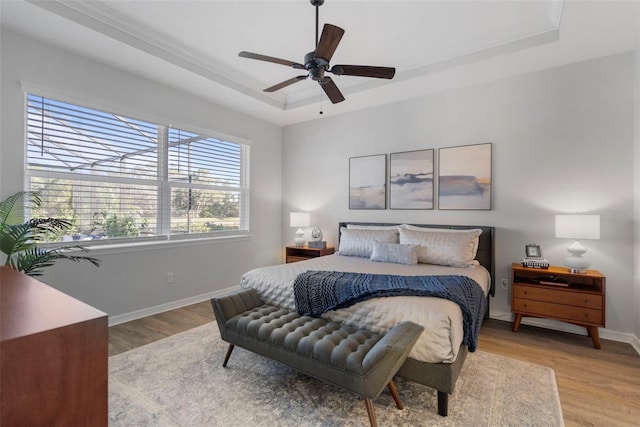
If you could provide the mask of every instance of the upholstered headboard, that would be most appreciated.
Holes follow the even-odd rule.
[[[495,271],[494,248],[494,227],[488,226],[447,225],[423,224],[409,224],[415,226],[429,228],[454,229],[481,229],[482,233],[479,237],[478,251],[476,257],[477,261],[489,271],[491,276],[491,285],[489,295],[495,296]],[[349,224],[358,225],[385,226],[400,225],[397,223],[383,223],[361,222],[339,222],[338,239],[340,238],[340,228],[345,227]]]

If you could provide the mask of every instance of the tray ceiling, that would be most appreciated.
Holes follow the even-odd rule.
[[[317,84],[309,79],[273,93],[266,93],[261,90],[301,73],[285,66],[240,58],[237,52],[244,50],[301,62],[305,53],[313,50],[315,33],[315,10],[308,0],[272,1],[20,1],[0,2],[3,27],[185,91],[214,102],[281,125],[317,119],[321,101],[325,116],[361,109],[445,90],[634,49],[638,38],[636,33],[639,14],[636,2],[522,1],[357,1],[327,0],[320,8],[320,24],[329,23],[342,27],[346,32],[331,62],[397,67],[396,77],[392,81],[335,75],[334,80],[346,97],[344,103],[332,105],[321,92]]]

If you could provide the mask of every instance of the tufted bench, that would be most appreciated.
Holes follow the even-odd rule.
[[[236,345],[284,363],[301,372],[354,392],[364,397],[371,427],[377,425],[372,401],[388,386],[398,408],[403,409],[392,379],[404,362],[424,328],[411,322],[401,323],[382,334],[343,325],[320,318],[301,316],[295,312],[264,303],[254,289],[248,289],[228,296],[210,299],[222,339],[230,344],[223,363],[225,368],[233,350]]]

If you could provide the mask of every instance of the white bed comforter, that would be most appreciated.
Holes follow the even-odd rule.
[[[376,298],[361,302],[349,307],[327,312],[321,316],[329,320],[360,327],[381,333],[403,321],[408,320],[424,326],[425,330],[408,356],[419,361],[434,363],[450,363],[455,361],[463,336],[463,327],[462,312],[456,303],[441,298],[399,296],[395,297]],[[486,296],[489,288],[490,280],[488,271],[482,266],[459,268],[423,264],[407,265],[373,262],[366,258],[349,257],[336,254],[300,262],[257,268],[244,274],[241,281],[241,288],[255,288],[266,302],[296,311],[293,288],[293,284],[297,275],[308,270],[359,272],[378,274],[417,275],[444,275],[451,274],[468,276],[480,284]]]

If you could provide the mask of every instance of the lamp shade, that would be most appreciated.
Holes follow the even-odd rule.
[[[555,215],[555,232],[556,238],[583,239],[600,239],[600,215]]]
[[[290,227],[310,227],[310,213],[306,212],[290,212]]]

